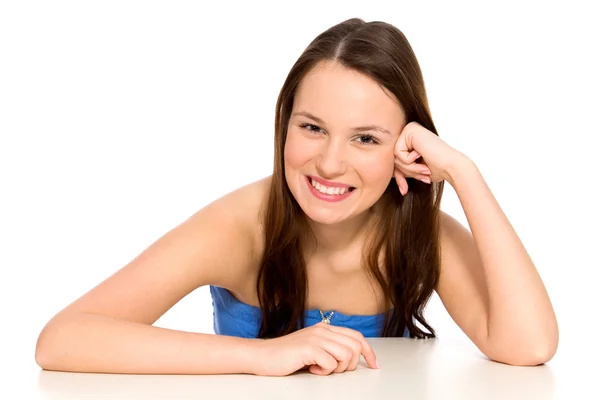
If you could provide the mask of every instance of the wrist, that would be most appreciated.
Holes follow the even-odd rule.
[[[265,340],[263,339],[245,339],[245,345],[241,362],[243,366],[243,373],[255,375],[262,375],[261,371],[261,367],[263,366],[265,357],[263,355],[263,347]]]
[[[453,187],[463,179],[463,177],[471,175],[474,173],[478,173],[478,169],[474,162],[471,159],[464,155],[460,155],[460,156],[456,158],[454,162],[450,164],[446,171],[446,176],[445,180]]]

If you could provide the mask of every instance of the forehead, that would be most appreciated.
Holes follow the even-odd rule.
[[[303,77],[297,89],[294,100],[294,111],[307,111],[316,115],[328,123],[354,126],[358,124],[375,123],[384,125],[391,131],[398,130],[404,122],[404,113],[401,106],[392,94],[383,88],[373,79],[363,74],[332,61],[325,61],[318,64]]]

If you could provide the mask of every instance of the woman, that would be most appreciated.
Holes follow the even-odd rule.
[[[274,172],[271,176],[243,187],[216,200],[159,239],[126,266],[56,315],[39,334],[35,359],[43,369],[119,373],[250,373],[260,375],[286,375],[303,368],[320,375],[356,369],[361,354],[371,368],[378,368],[376,357],[365,336],[436,337],[421,312],[435,289],[452,318],[481,351],[493,360],[515,365],[536,365],[552,359],[558,344],[557,322],[547,292],[530,258],[472,160],[446,144],[438,136],[429,111],[423,79],[415,56],[403,33],[388,23],[350,19],[321,33],[300,56],[283,85],[276,107]],[[188,293],[208,284],[213,297],[216,336],[154,327],[153,323]],[[473,234],[439,208],[444,182],[450,183],[460,199]]]

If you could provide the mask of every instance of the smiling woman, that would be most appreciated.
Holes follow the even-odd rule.
[[[286,181],[294,197],[311,221],[332,226],[337,223],[352,220],[354,226],[344,226],[343,230],[355,231],[371,217],[365,213],[382,195],[390,183],[394,169],[394,145],[405,123],[405,116],[402,108],[394,96],[383,90],[377,82],[365,75],[356,73],[355,69],[344,66],[338,61],[326,60],[316,64],[304,77],[296,90],[292,113],[288,123],[284,152]],[[324,197],[305,196],[315,184],[316,193],[333,191],[337,185],[358,189],[349,191],[342,197],[348,201],[333,204],[320,202]],[[347,247],[342,236],[337,247]]]
[[[381,314],[381,325],[377,331],[377,336],[435,337],[435,332],[421,314],[438,281],[440,263],[438,218],[443,182],[430,185],[424,181],[430,174],[429,167],[420,163],[420,174],[411,176],[411,193],[403,198],[394,178],[396,144],[409,117],[435,131],[427,106],[424,85],[415,55],[405,37],[391,25],[379,22],[366,24],[359,20],[349,20],[325,32],[314,40],[292,69],[282,89],[276,109],[275,165],[265,220],[265,247],[258,278],[257,297],[264,311],[259,337],[277,337],[295,332],[306,302],[330,310],[345,310],[356,317],[346,322],[345,327],[354,328],[360,314]],[[363,289],[346,290],[341,272],[361,274]],[[324,288],[320,282],[327,280],[336,281]],[[323,264],[336,273],[327,274]],[[338,296],[327,296],[333,290]],[[414,88],[409,94],[405,88]]]
[[[370,368],[378,368],[377,358],[365,337],[390,337],[435,338],[435,330],[425,319],[422,311],[435,290],[454,321],[489,359],[516,365],[535,365],[548,361],[557,349],[558,335],[556,319],[544,285],[522,244],[472,160],[439,138],[430,112],[420,66],[406,37],[393,25],[380,21],[368,22],[355,18],[339,23],[317,36],[300,56],[284,81],[276,105],[273,175],[235,190],[205,207],[159,239],[127,265],[56,315],[40,333],[35,358],[42,368],[69,371],[124,373],[249,373],[261,375],[286,375],[304,368],[319,375],[355,370],[362,354]],[[215,335],[154,328],[153,323],[188,293],[207,285],[213,298]],[[452,185],[461,201],[472,232],[439,209],[445,182]]]

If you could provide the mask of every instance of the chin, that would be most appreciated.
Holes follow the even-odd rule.
[[[312,194],[307,190],[299,190],[299,198],[295,197],[305,215],[312,221],[319,224],[331,225],[345,221],[353,217],[353,204],[330,203],[314,198]]]
[[[338,213],[329,212],[326,210],[316,211],[318,210],[307,210],[303,209],[304,212],[309,219],[314,222],[319,224],[328,225],[332,225],[348,220],[350,216],[342,215]]]

